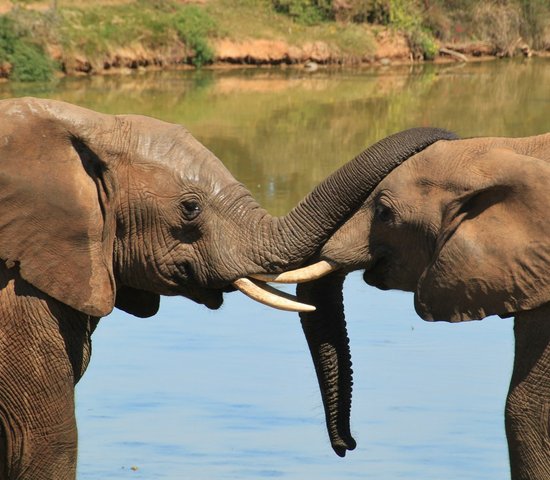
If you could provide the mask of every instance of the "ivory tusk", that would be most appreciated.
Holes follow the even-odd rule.
[[[295,296],[280,291],[266,284],[247,278],[241,278],[234,281],[233,284],[236,288],[249,297],[261,303],[277,309],[298,312],[310,312],[315,310],[314,306],[298,302]]]
[[[335,265],[327,261],[323,260],[312,265],[278,274],[258,274],[250,275],[252,278],[266,282],[285,283],[303,283],[309,281],[315,280],[324,276],[338,269]]]

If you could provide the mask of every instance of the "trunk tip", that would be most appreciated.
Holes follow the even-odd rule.
[[[347,449],[346,448],[342,446],[338,446],[333,444],[332,447],[334,451],[338,456],[342,458],[346,456]]]
[[[345,440],[340,438],[332,442],[332,447],[334,451],[338,456],[344,458],[348,450],[350,451],[355,449],[357,445],[356,441],[350,436]]]

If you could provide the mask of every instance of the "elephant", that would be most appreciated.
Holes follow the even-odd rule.
[[[314,309],[263,284],[255,275],[288,271],[304,263],[366,198],[381,179],[405,159],[438,140],[449,137],[449,131],[427,128],[399,133],[382,141],[323,183],[284,217],[273,217],[258,205],[247,189],[232,176],[219,159],[181,126],[138,115],[107,115],[64,102],[32,98],[0,100],[0,480],[74,480],[76,468],[77,436],[74,408],[74,386],[84,374],[91,356],[91,336],[100,319],[116,307],[141,318],[157,313],[161,295],[184,296],[213,310],[221,307],[224,293],[237,290],[276,308],[297,311]],[[356,181],[355,200],[337,186]],[[307,268],[294,273],[305,280],[314,274]]]
[[[515,352],[513,370],[505,408],[505,424],[512,479],[550,479],[550,268],[550,228],[547,220],[550,209],[550,133],[524,138],[485,137],[439,141],[412,156],[385,177],[364,203],[320,249],[315,258],[325,264],[328,275],[308,284],[298,284],[298,297],[317,306],[316,311],[300,313],[317,372],[323,397],[328,384],[337,403],[325,403],[329,434],[336,452],[341,455],[355,443],[349,432],[352,381],[351,362],[343,308],[342,285],[346,272],[361,269],[366,283],[383,290],[392,289],[414,292],[414,308],[423,320],[457,322],[482,319],[490,315],[514,318]],[[326,362],[327,351],[337,358],[337,362]],[[284,274],[261,277],[284,279]]]

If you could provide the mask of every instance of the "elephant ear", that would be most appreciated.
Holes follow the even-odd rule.
[[[114,235],[114,216],[110,213],[109,168],[99,146],[93,143],[93,131],[99,124],[104,132],[114,131],[114,117],[103,115],[60,102],[31,99],[20,99],[0,102],[0,236],[0,257],[8,268],[18,268],[23,278],[45,293],[83,313],[95,316],[104,316],[112,310],[114,303],[114,281],[112,269],[112,250]]]
[[[492,149],[485,153],[478,155],[469,162],[465,170],[459,172],[462,178],[461,185],[468,181],[463,194],[446,208],[432,261],[419,280],[415,297],[415,307],[420,316],[427,320],[458,321],[480,319],[493,314],[508,316],[519,311],[530,310],[550,301],[550,223],[547,218],[550,211],[550,164],[543,160],[518,154],[509,149]]]

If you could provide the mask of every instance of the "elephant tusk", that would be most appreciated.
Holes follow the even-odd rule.
[[[233,284],[236,288],[249,297],[261,303],[277,309],[298,312],[310,312],[316,309],[314,306],[298,302],[295,296],[280,291],[268,285],[258,281],[247,278],[241,278],[234,281]]]
[[[338,269],[336,265],[327,261],[323,260],[312,265],[278,274],[259,274],[249,275],[254,279],[266,282],[285,283],[303,283],[318,279]]]

